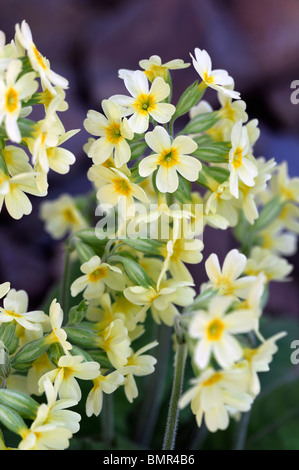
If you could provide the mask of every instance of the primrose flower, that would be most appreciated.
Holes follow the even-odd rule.
[[[250,157],[250,149],[248,135],[246,127],[242,125],[242,121],[238,121],[233,127],[231,134],[231,141],[232,147],[229,153],[229,164],[230,176],[229,180],[230,184],[230,193],[237,198],[239,197],[239,187],[238,185],[239,179],[245,184],[250,187],[255,185],[255,181],[254,179],[258,174],[258,170],[255,162],[254,157]]]
[[[48,372],[39,379],[39,392],[45,391],[45,384],[47,380],[54,384],[55,389],[58,391],[60,398],[68,399],[72,399],[79,403],[82,393],[79,385],[76,379],[87,380],[91,380],[97,377],[100,372],[98,363],[94,361],[83,362],[83,357],[79,355],[75,356],[69,355],[61,356],[58,362],[58,368]]]
[[[223,297],[217,296],[212,299],[207,312],[203,310],[197,311],[191,321],[189,327],[189,336],[198,340],[194,352],[194,359],[195,363],[199,368],[203,369],[207,367],[213,354],[216,360],[221,367],[225,369],[229,368],[242,357],[243,353],[241,346],[238,340],[234,338],[234,334],[247,333],[255,329],[256,322],[256,318],[253,312],[249,310],[239,310],[226,313],[229,308],[232,305],[233,299],[228,297]]]
[[[245,271],[247,264],[247,260],[246,256],[240,253],[237,249],[232,249],[227,255],[225,259],[221,270],[218,257],[216,254],[211,254],[206,261],[205,265],[207,274],[211,282],[207,284],[207,287],[212,287],[217,290],[219,290],[219,295],[223,295],[234,296],[238,298],[247,298],[250,288],[255,280],[255,276],[246,276],[240,277]]]
[[[153,82],[154,78],[161,77],[166,81],[168,77],[168,70],[174,70],[183,69],[189,67],[191,63],[186,63],[180,59],[174,59],[162,64],[161,58],[157,55],[153,55],[148,59],[144,59],[139,61],[139,66],[144,69],[144,73],[147,77],[150,82]],[[119,77],[123,79],[126,73],[132,73],[133,71],[128,70],[124,69],[120,69],[118,73]]]
[[[79,423],[81,419],[81,415],[79,413],[66,409],[68,408],[77,405],[77,400],[69,399],[67,398],[57,399],[57,391],[47,376],[43,381],[43,391],[45,392],[47,400],[47,404],[41,404],[38,409],[37,416],[35,422],[40,421],[40,423],[44,425],[48,424],[69,429],[73,433],[78,432],[80,428]]]
[[[224,430],[228,427],[230,413],[239,411],[244,412],[249,411],[252,404],[253,400],[248,392],[249,380],[249,373],[247,368],[238,368],[237,367],[229,370],[219,371],[209,368],[202,373],[198,378],[192,380],[192,387],[184,393],[180,400],[179,405],[182,409],[191,402],[191,409],[196,418],[197,425],[200,427],[204,418],[206,426],[210,432],[214,432],[218,430]]]
[[[21,219],[25,215],[29,215],[32,210],[32,205],[26,193],[40,197],[45,196],[45,192],[40,192],[36,185],[36,173],[31,170],[29,173],[21,173],[11,177],[2,170],[0,168],[0,212],[4,203],[5,203],[6,208],[11,217],[17,220]]]
[[[0,299],[2,298],[9,292],[10,288],[10,284],[9,282],[5,282],[5,283],[0,284]]]
[[[271,252],[270,250],[256,246],[251,251],[244,271],[247,275],[252,276],[256,276],[261,273],[263,273],[267,280],[267,282],[272,281],[281,281],[285,279],[291,272],[293,270],[293,266],[285,259]]]
[[[153,348],[158,345],[157,340],[148,344],[141,348],[130,356],[124,368],[119,370],[125,377],[124,388],[126,396],[129,402],[132,403],[134,399],[138,396],[138,391],[134,376],[145,376],[150,374],[154,372],[154,367],[157,362],[156,358],[152,356],[143,354],[148,350]]]
[[[104,350],[107,354],[108,358],[113,366],[118,369],[124,366],[127,362],[128,358],[130,355],[130,339],[128,335],[128,331],[121,319],[116,319],[109,324],[104,330],[97,332],[98,336],[96,340],[98,347]]]
[[[21,140],[21,134],[17,122],[21,112],[22,104],[22,100],[25,100],[33,95],[36,91],[38,87],[38,83],[35,80],[35,72],[30,72],[19,78],[18,77],[22,69],[22,62],[19,60],[13,60],[9,65],[4,77],[0,77],[0,124],[5,120],[5,128],[8,136],[11,141],[19,143]]]
[[[279,350],[275,342],[282,338],[288,333],[282,332],[273,336],[267,340],[262,343],[259,347],[252,349],[248,348],[244,348],[243,353],[244,358],[249,367],[250,379],[250,393],[255,396],[259,394],[261,389],[260,381],[258,375],[259,372],[266,372],[270,370],[269,365],[272,361],[273,355]]]
[[[195,48],[195,57],[190,53],[194,67],[202,79],[206,86],[208,86],[216,90],[220,93],[222,93],[236,99],[240,99],[240,94],[237,92],[229,88],[233,83],[233,79],[228,74],[226,70],[218,69],[212,70],[212,64],[211,59],[208,53],[204,50],[198,49],[200,48]]]
[[[40,422],[40,417],[38,416],[36,420],[31,425],[30,429],[26,428],[21,430],[20,433],[22,439],[18,446],[18,450],[63,450],[69,447],[69,441],[73,435],[71,431],[67,428],[53,423],[51,424],[44,424]]]
[[[122,374],[117,371],[114,371],[106,375],[100,375],[93,380],[94,385],[87,397],[86,404],[86,413],[88,417],[93,415],[98,416],[101,412],[103,404],[103,393],[109,394],[113,393],[119,386],[123,384],[124,378]]]
[[[68,233],[77,231],[86,227],[87,227],[87,223],[81,213],[76,206],[75,200],[69,194],[63,194],[53,201],[47,201],[41,204],[40,209],[40,214],[41,220],[45,223],[46,231],[55,239],[60,239]]]
[[[132,96],[130,97],[123,95],[113,95],[110,99],[118,104],[121,108],[124,115],[132,115],[128,120],[130,126],[134,133],[142,134],[148,129],[149,123],[150,116],[159,123],[168,123],[175,111],[175,106],[171,104],[161,102],[169,96],[170,88],[168,84],[160,77],[155,78],[150,88],[145,74],[141,71],[137,70],[131,74],[124,75],[124,82],[126,87]]]
[[[122,271],[118,268],[102,262],[98,256],[93,256],[89,261],[82,264],[80,269],[85,274],[74,281],[71,286],[71,295],[74,297],[82,291],[84,291],[83,295],[85,299],[90,299],[99,298],[104,292],[106,286],[114,290],[122,291],[125,286],[125,280]]]
[[[125,207],[129,209],[130,207],[134,205],[134,198],[145,203],[149,203],[149,200],[144,190],[138,185],[131,182],[128,176],[117,169],[108,169],[103,166],[93,165],[88,172],[88,177],[95,185],[98,189],[97,194],[97,198],[104,204],[114,206],[125,201]]]
[[[132,139],[134,134],[130,127],[126,118],[122,119],[121,112],[117,104],[110,100],[102,100],[102,107],[105,115],[96,111],[90,110],[87,114],[87,119],[85,119],[84,124],[85,129],[91,134],[101,138],[94,140],[88,150],[88,156],[92,159],[95,164],[102,164],[113,155],[116,167],[119,168],[130,160],[131,154],[130,146],[127,141]]]
[[[143,306],[144,312],[150,308],[155,322],[159,324],[162,322],[169,326],[173,325],[174,319],[179,313],[179,312],[175,305],[186,306],[191,304],[195,295],[195,290],[190,287],[194,283],[186,282],[177,282],[170,279],[161,283],[160,287],[155,288],[151,287],[146,288],[141,286],[132,286],[128,287],[124,290],[124,294],[127,299],[134,304]]]
[[[0,323],[9,323],[14,321],[19,325],[25,329],[32,330],[38,330],[39,326],[35,324],[45,321],[45,316],[44,312],[40,311],[33,311],[27,312],[28,306],[28,296],[26,292],[22,290],[18,291],[11,289],[5,298],[3,302],[3,307],[4,308],[0,307]]]
[[[39,52],[35,45],[33,41],[32,34],[29,26],[25,20],[21,22],[21,27],[18,23],[16,26],[16,38],[19,43],[24,47],[27,52],[31,65],[34,70],[39,73],[44,88],[49,89],[50,92],[55,95],[56,93],[53,84],[63,89],[68,88],[68,81],[50,69],[50,64],[48,60]]]
[[[149,146],[155,153],[143,159],[139,165],[139,172],[142,177],[148,177],[158,168],[156,180],[156,184],[159,191],[172,193],[177,190],[179,183],[178,173],[189,181],[196,181],[202,166],[199,160],[190,156],[198,147],[194,140],[187,136],[178,136],[171,143],[171,138],[165,129],[161,126],[156,126],[152,132],[148,132],[145,136],[145,140]]]
[[[61,328],[63,321],[63,312],[59,303],[54,299],[51,303],[49,313],[49,318],[52,330],[50,334],[46,337],[45,341],[49,344],[59,343],[63,349],[66,355],[71,348],[72,350],[72,346],[67,340],[67,335],[64,329]]]

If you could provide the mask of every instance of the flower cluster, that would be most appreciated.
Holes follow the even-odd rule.
[[[33,40],[31,30],[24,20],[21,25],[16,24],[15,39],[6,44],[5,34],[0,31],[0,210],[4,203],[9,215],[15,219],[19,219],[32,211],[32,204],[27,194],[42,197],[47,195],[48,187],[48,173],[50,169],[60,174],[66,174],[71,166],[75,161],[75,156],[61,145],[79,131],[77,130],[66,131],[57,113],[67,110],[68,106],[65,100],[65,91],[68,87],[68,81],[53,71],[48,60],[39,52]],[[32,113],[34,120],[30,119]]]
[[[119,76],[127,90],[127,95],[114,95],[101,102],[102,112],[89,110],[83,126],[90,135],[84,149],[91,162],[87,176],[92,186],[92,195],[75,199],[64,193],[57,201],[42,203],[40,213],[46,229],[56,239],[66,238],[66,261],[60,301],[52,300],[48,315],[42,311],[28,311],[28,298],[26,292],[10,289],[9,283],[0,285],[0,296],[5,297],[0,312],[0,336],[5,352],[6,363],[1,375],[5,387],[0,392],[1,422],[20,437],[19,449],[60,449],[68,447],[71,436],[79,429],[80,414],[68,409],[83,399],[80,380],[92,381],[85,403],[86,416],[99,415],[105,405],[105,394],[111,394],[122,388],[128,401],[132,403],[139,394],[136,378],[153,374],[157,362],[163,360],[155,331],[166,327],[173,329],[173,346],[178,358],[182,348],[188,352],[194,378],[176,405],[182,409],[190,403],[198,425],[204,420],[209,432],[227,429],[230,419],[239,419],[240,413],[248,411],[260,390],[259,373],[267,371],[284,332],[265,339],[260,320],[266,304],[269,282],[286,280],[293,268],[284,257],[296,252],[299,212],[298,178],[289,178],[286,163],[280,164],[254,155],[254,146],[259,136],[258,120],[248,120],[245,103],[234,89],[234,81],[225,70],[213,69],[208,53],[197,48],[191,57],[197,79],[182,94],[176,105],[172,104],[172,72],[191,67],[179,58],[165,63],[156,55],[139,62],[140,70],[119,70]],[[46,109],[46,118],[35,126],[34,136],[22,136],[33,156],[35,184],[38,190],[45,190],[47,170],[68,168],[70,154],[57,148],[66,138],[55,112],[63,109],[65,81],[50,71],[48,62],[36,51],[26,22],[16,32],[16,50],[26,50],[27,57],[19,63],[30,65],[31,71],[23,75],[29,83],[39,75],[45,91],[28,99],[29,103],[52,95]],[[215,252],[204,259],[204,235],[206,227],[222,230],[231,229],[239,246],[228,252],[222,266]],[[203,98],[208,87],[217,92],[220,105],[216,111]],[[20,408],[32,422],[29,428],[18,414]],[[2,152],[8,171],[12,171],[5,147]],[[195,266],[201,263],[205,266],[205,280]],[[32,396],[46,396],[46,403],[38,404]],[[188,123],[179,127],[179,117],[188,117]],[[146,353],[157,346],[157,357]],[[3,52],[5,68],[12,65]],[[5,126],[11,132],[11,121],[6,119]],[[102,217],[95,225],[94,213]],[[69,284],[70,267],[73,280]]]

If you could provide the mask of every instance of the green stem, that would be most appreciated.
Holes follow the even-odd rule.
[[[178,342],[177,347],[175,359],[174,371],[173,386],[170,401],[167,422],[163,445],[163,450],[173,450],[175,446],[176,433],[178,424],[179,408],[178,404],[181,394],[183,385],[185,368],[187,353],[187,346],[185,342]]]
[[[62,309],[64,313],[64,323],[67,323],[68,319],[69,301],[69,295],[70,295],[69,291],[70,267],[71,261],[70,259],[71,255],[71,251],[68,244],[66,244],[65,251],[65,255],[63,275],[61,284],[60,289],[60,304]]]
[[[163,396],[165,388],[165,379],[167,372],[171,341],[171,335],[172,329],[163,324],[159,325],[158,338],[158,348],[156,354],[157,362],[154,374],[151,377],[147,389],[146,396],[143,402],[142,408],[136,428],[136,441],[146,448],[150,445],[159,415],[163,399]]]
[[[114,428],[114,405],[113,394],[108,394],[110,395],[105,394],[104,398],[104,402],[102,412],[102,438],[104,442],[108,449],[112,449],[115,437]]]
[[[250,419],[250,410],[242,415],[239,425],[237,429],[237,434],[236,434],[234,450],[244,450],[247,436],[248,427]]]

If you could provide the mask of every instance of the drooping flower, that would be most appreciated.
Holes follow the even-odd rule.
[[[39,330],[39,323],[45,322],[45,315],[43,311],[27,311],[28,307],[28,296],[26,292],[22,290],[18,291],[11,289],[5,298],[3,302],[3,307],[4,308],[0,307],[0,323],[6,323],[15,322],[25,329],[32,330]]]
[[[36,46],[33,41],[32,34],[29,26],[25,20],[23,20],[20,27],[19,23],[16,26],[16,40],[24,47],[27,52],[31,65],[34,70],[39,73],[44,88],[49,89],[51,93],[55,95],[56,93],[53,85],[57,86],[64,89],[68,87],[68,80],[62,77],[50,69],[50,64],[48,60],[39,52]]]
[[[246,127],[242,125],[242,121],[238,121],[233,127],[231,134],[231,142],[232,146],[229,153],[229,164],[230,176],[229,180],[230,184],[230,191],[237,199],[239,196],[239,179],[245,184],[250,187],[254,186],[255,182],[254,179],[258,174],[258,170],[253,156],[251,156],[248,135]]]
[[[250,377],[247,368],[240,368],[236,367],[225,371],[221,370],[217,371],[211,368],[206,369],[198,378],[192,380],[192,387],[184,393],[179,402],[180,408],[185,408],[191,401],[191,409],[196,418],[197,425],[200,427],[204,418],[206,426],[210,432],[215,432],[218,430],[225,430],[229,424],[230,413],[238,411],[244,412],[249,411],[253,401],[252,396],[248,393],[249,379]]]
[[[196,151],[197,145],[194,140],[187,136],[178,136],[172,141],[166,130],[161,126],[156,126],[152,132],[148,132],[145,136],[145,140],[149,146],[155,153],[143,159],[139,165],[139,172],[142,177],[147,177],[153,173],[158,168],[156,180],[156,184],[159,191],[172,193],[177,190],[179,183],[178,173],[184,178],[190,181],[196,181],[202,166],[199,160],[189,155]]]
[[[86,413],[88,417],[93,415],[98,416],[101,412],[103,404],[103,394],[110,394],[114,392],[119,386],[123,384],[124,378],[122,374],[118,371],[114,371],[106,375],[101,374],[92,381],[94,385],[87,397],[86,404]]]
[[[228,87],[233,84],[233,79],[228,74],[226,70],[218,69],[212,70],[212,64],[211,59],[208,53],[204,50],[198,49],[200,48],[195,48],[194,55],[195,53],[195,58],[190,54],[192,58],[193,65],[205,84],[207,86],[211,87],[219,92],[236,99],[240,99],[240,94]]]

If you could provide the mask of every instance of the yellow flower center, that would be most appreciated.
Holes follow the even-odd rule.
[[[220,339],[222,335],[223,331],[225,327],[224,323],[220,320],[221,319],[216,318],[209,323],[207,327],[207,331],[208,339],[211,341],[215,341]]]
[[[115,179],[113,183],[114,185],[115,192],[116,192],[124,196],[128,196],[130,195],[132,191],[130,185],[126,180],[122,178],[117,178],[119,179]]]
[[[178,153],[176,149],[172,148],[165,150],[159,155],[158,164],[164,167],[169,168],[175,165],[179,162]]]
[[[209,76],[208,72],[206,70],[203,75],[203,79],[206,84],[210,84],[214,83],[214,78],[213,76]]]
[[[123,138],[121,133],[120,124],[118,123],[113,123],[106,127],[106,131],[107,139],[110,143],[115,144],[116,144]]]
[[[6,94],[6,98],[5,102],[6,110],[10,113],[12,113],[17,109],[18,105],[18,94],[15,89],[11,87],[7,92]]]
[[[64,210],[63,214],[64,218],[67,222],[71,224],[75,224],[77,221],[75,216],[74,215],[73,211],[69,208],[68,208]]]
[[[88,277],[90,282],[96,282],[106,276],[107,270],[107,268],[103,267],[99,267],[91,273],[90,273]]]
[[[221,380],[222,378],[222,374],[219,372],[217,372],[214,374],[208,379],[202,383],[202,386],[211,386],[215,384]]]
[[[235,151],[233,157],[233,161],[232,163],[235,169],[238,169],[242,164],[242,152],[243,152],[242,148],[238,147]]]
[[[45,71],[47,68],[43,57],[37,49],[35,45],[33,45],[33,52],[38,63]]]
[[[162,77],[166,82],[168,69],[163,66],[153,65],[151,67],[144,72],[150,82],[152,82],[155,78],[160,77]]]
[[[134,103],[134,106],[136,110],[140,113],[144,115],[146,115],[151,111],[155,109],[156,109],[156,103],[153,95],[147,94],[140,94]]]

